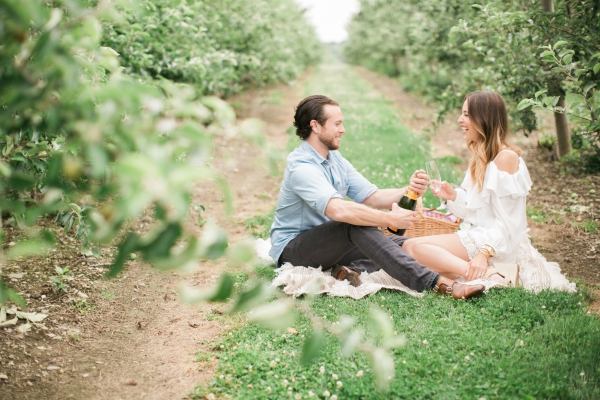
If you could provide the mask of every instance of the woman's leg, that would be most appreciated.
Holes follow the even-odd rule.
[[[411,238],[404,242],[402,246],[405,251],[420,263],[448,278],[455,279],[458,277],[466,277],[469,259],[467,251],[461,242],[457,234],[446,234],[442,235],[426,236],[415,238]]]

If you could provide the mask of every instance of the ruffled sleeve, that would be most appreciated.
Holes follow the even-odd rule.
[[[507,172],[499,170],[494,162],[491,162],[486,169],[482,191],[471,190],[467,191],[466,208],[472,210],[490,205],[493,196],[501,198],[510,196],[513,199],[527,196],[532,186],[532,182],[526,165],[523,159],[519,158],[519,168],[515,174],[510,174]]]

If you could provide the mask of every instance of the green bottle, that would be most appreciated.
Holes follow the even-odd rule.
[[[407,189],[405,193],[399,201],[398,204],[399,207],[407,210],[414,211],[417,205],[418,193]],[[400,229],[392,227],[387,227],[388,231],[396,235],[403,236],[406,229]]]

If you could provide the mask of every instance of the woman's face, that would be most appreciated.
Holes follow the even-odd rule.
[[[468,109],[468,102],[465,100],[464,104],[463,104],[461,116],[459,117],[458,122],[462,129],[463,134],[464,138],[467,142],[476,142],[480,140],[480,136],[475,129],[470,119]]]

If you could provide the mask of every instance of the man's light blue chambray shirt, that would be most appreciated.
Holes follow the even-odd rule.
[[[301,145],[289,154],[280,191],[274,220],[270,233],[272,245],[269,255],[277,262],[286,245],[298,235],[312,228],[330,220],[325,214],[326,207],[330,199],[335,198],[343,199],[347,196],[356,202],[361,203],[379,189],[359,173],[354,168],[338,151],[330,151],[326,160],[308,143],[304,140]]]

